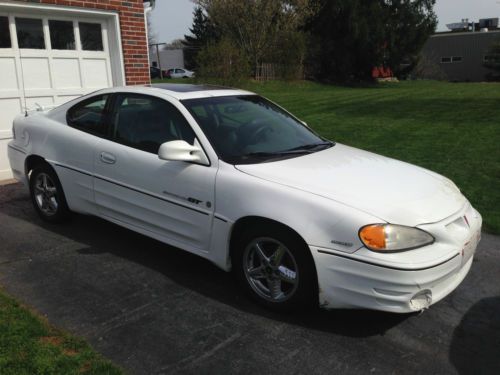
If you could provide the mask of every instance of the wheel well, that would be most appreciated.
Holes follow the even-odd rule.
[[[245,229],[249,227],[264,226],[267,228],[272,227],[278,227],[284,229],[288,232],[304,245],[308,250],[309,248],[308,244],[299,233],[292,228],[280,222],[263,217],[255,216],[251,216],[238,219],[233,226],[231,233],[229,244],[229,259],[232,264],[232,256],[235,249],[235,244],[240,236],[244,233]],[[316,296],[319,296],[319,283],[318,276],[314,259],[310,251],[307,251],[310,257],[311,265],[314,269],[315,279],[314,292]]]
[[[299,240],[306,246],[308,245],[303,238],[295,230],[288,226],[280,222],[270,219],[264,217],[256,216],[249,216],[238,219],[233,226],[231,233],[229,245],[230,255],[231,257],[234,247],[234,245],[239,237],[241,236],[245,229],[249,227],[263,226],[267,227],[271,226],[280,227],[288,231]]]
[[[47,164],[47,163],[43,157],[36,155],[29,155],[25,162],[25,171],[26,175],[30,175],[29,174],[33,169],[42,164]]]

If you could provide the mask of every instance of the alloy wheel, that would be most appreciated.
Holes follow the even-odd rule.
[[[291,251],[282,243],[272,238],[266,237],[253,239],[244,251],[243,264],[244,271],[247,281],[255,293],[264,299],[271,302],[283,302],[291,298],[297,289],[299,281],[299,272],[296,260]]]
[[[57,193],[57,189],[55,184],[51,177],[46,173],[42,172],[37,175],[34,186],[34,192],[35,200],[39,209],[44,215],[48,216],[52,216],[56,214],[58,209]]]

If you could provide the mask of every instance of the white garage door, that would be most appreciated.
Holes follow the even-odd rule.
[[[11,131],[13,118],[27,108],[35,109],[39,106],[50,106],[57,105],[97,89],[112,86],[114,82],[111,70],[110,47],[108,36],[108,22],[106,18],[100,18],[93,15],[73,15],[41,14],[37,11],[25,12],[3,12],[0,7],[0,180],[11,177],[10,169],[7,158],[7,145],[12,136]]]

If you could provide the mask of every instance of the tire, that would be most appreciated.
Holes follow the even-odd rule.
[[[29,181],[30,193],[33,205],[41,219],[47,222],[54,223],[59,223],[67,219],[70,215],[70,211],[67,204],[63,189],[55,172],[48,164],[42,164],[35,167],[31,173]]]
[[[317,274],[310,251],[304,241],[294,232],[279,225],[260,225],[244,231],[235,242],[232,253],[233,271],[245,290],[255,301],[269,309],[282,312],[289,312],[309,309],[318,304]]]

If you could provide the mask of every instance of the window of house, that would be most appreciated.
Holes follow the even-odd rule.
[[[92,51],[104,51],[103,44],[102,35],[101,24],[97,23],[93,23],[79,22],[79,29],[82,48],[83,50]]]
[[[79,103],[70,109],[67,113],[67,121],[68,125],[92,134],[105,136],[107,133],[107,127],[104,120],[105,116],[105,111],[108,95],[99,95]]]
[[[157,154],[159,149],[160,145],[166,142],[176,140],[184,140],[190,144],[194,143],[195,136],[194,132],[185,118],[173,105],[161,99],[145,95],[131,94],[123,94],[117,97],[115,115],[113,123],[113,138],[116,142],[144,151]]]
[[[456,56],[452,57],[452,62],[462,62],[462,57],[460,56]]]
[[[487,63],[500,63],[500,55],[485,55],[483,60]]]
[[[34,49],[46,49],[45,45],[43,29],[43,24],[41,19],[23,18],[17,18],[16,16],[15,23],[16,21],[17,36],[19,48]]]
[[[9,21],[8,17],[2,16],[0,16],[0,48],[11,48],[11,42],[9,26]]]
[[[442,57],[441,59],[441,63],[451,63],[452,61],[451,57]]]
[[[75,40],[74,35],[73,22],[71,21],[49,20],[49,25],[51,45],[52,49],[61,50],[75,50]]]

